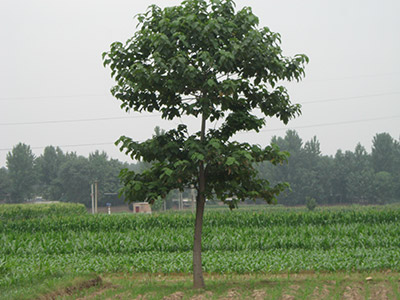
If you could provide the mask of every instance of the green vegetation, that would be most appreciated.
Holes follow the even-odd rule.
[[[30,147],[22,143],[20,143],[14,147],[13,147],[12,151],[7,154],[7,162],[9,181],[9,186],[5,188],[14,203],[19,203],[31,197],[33,193],[33,187],[35,182],[34,165],[34,156]]]
[[[44,285],[59,278],[121,272],[128,274],[147,273],[155,274],[190,273],[192,269],[192,256],[194,215],[190,213],[165,213],[150,215],[91,215],[84,213],[80,206],[69,205],[69,213],[65,205],[31,205],[32,212],[42,206],[43,213],[23,213],[23,218],[19,217],[20,206],[0,206],[0,294],[7,295],[40,283]],[[274,206],[260,210],[213,210],[205,212],[203,244],[203,268],[208,273],[231,274],[299,272],[304,271],[368,271],[387,270],[400,271],[400,228],[398,224],[400,217],[400,206],[316,208],[312,213],[305,208],[288,209]],[[7,208],[14,213],[6,213]]]
[[[120,205],[124,203],[123,198],[118,198],[116,195],[120,187],[118,175],[121,169],[128,165],[114,159],[109,159],[106,153],[97,151],[90,154],[88,158],[76,155],[75,152],[65,153],[58,147],[49,146],[45,148],[43,154],[38,157],[33,156],[30,146],[23,144],[18,144],[7,154],[7,165],[8,169],[0,168],[0,202],[13,203],[18,203],[28,201],[38,196],[48,200],[67,202],[78,202],[90,207],[90,184],[97,180],[99,184],[98,202],[99,206],[105,206],[106,202],[111,202],[115,205]]]
[[[375,135],[372,141],[372,150],[369,154],[364,147],[358,144],[353,151],[344,151],[338,150],[334,156],[325,156],[321,154],[319,142],[315,136],[304,143],[296,131],[289,129],[284,137],[273,137],[271,143],[277,144],[282,151],[288,151],[290,155],[287,164],[276,166],[266,163],[260,164],[259,169],[261,176],[269,179],[272,183],[285,181],[290,182],[291,192],[283,194],[278,197],[278,203],[288,205],[304,205],[307,197],[317,199],[319,205],[346,204],[388,204],[400,200],[400,141],[393,138],[387,133],[380,133]]]
[[[314,198],[306,197],[306,206],[308,210],[312,211],[316,208],[317,204],[316,200]]]
[[[38,219],[44,217],[74,216],[81,215],[86,215],[87,213],[85,206],[83,204],[71,203],[55,203],[53,204],[4,204],[0,205],[0,220],[4,221],[8,223],[12,221],[20,220],[24,221],[27,219]]]
[[[296,131],[289,130],[284,137],[275,137],[270,141],[277,144],[282,151],[287,151],[291,154],[288,160],[288,164],[273,166],[268,163],[259,164],[258,169],[261,177],[267,179],[272,183],[283,182],[289,182],[292,191],[278,195],[278,203],[288,205],[306,205],[305,201],[308,197],[317,199],[318,205],[369,204],[388,204],[400,200],[400,141],[393,138],[388,133],[379,133],[374,136],[372,142],[372,150],[369,154],[364,147],[358,144],[353,151],[344,151],[338,150],[335,156],[321,155],[319,142],[316,137],[308,141],[303,141]],[[121,185],[117,176],[122,168],[126,167],[137,172],[142,172],[152,165],[145,162],[138,162],[128,165],[112,159],[108,159],[105,153],[94,152],[87,158],[71,153],[63,153],[60,149],[49,146],[45,149],[43,154],[34,159],[34,174],[28,175],[35,177],[34,194],[45,199],[56,200],[64,202],[78,202],[90,207],[90,184],[97,178],[99,182],[99,206],[103,206],[109,201],[113,206],[122,205],[124,201],[111,193],[117,193]],[[18,201],[12,197],[12,191],[19,187],[12,187],[16,183],[12,174],[20,174],[27,168],[19,164],[8,164],[9,169],[0,168],[0,201],[13,202]],[[173,207],[172,199],[178,199],[178,194],[176,190],[164,199],[168,209]],[[191,198],[191,190],[185,190],[183,198]],[[29,153],[25,153],[24,161],[29,159]],[[156,205],[163,206],[159,201]],[[26,195],[24,200],[30,199]],[[247,200],[248,204],[253,201]]]

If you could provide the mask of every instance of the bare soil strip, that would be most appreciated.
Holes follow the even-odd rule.
[[[396,299],[399,295],[400,274],[396,272],[387,273],[375,272],[371,275],[358,273],[294,274],[286,275],[282,274],[260,275],[253,276],[249,274],[245,275],[231,275],[225,276],[210,275],[206,277],[207,290],[195,291],[191,289],[191,276],[185,276],[181,274],[171,275],[163,275],[137,274],[120,276],[122,274],[105,275],[88,280],[72,283],[70,287],[63,288],[36,299],[43,300],[68,298],[81,300],[98,299],[127,299],[148,300],[152,299],[173,300],[198,300],[217,299],[221,300],[250,299],[260,300],[265,299],[280,299],[284,300],[307,299],[340,299],[347,300],[372,299],[381,300]],[[169,291],[166,295],[165,288]],[[208,279],[212,280],[207,284]]]
[[[72,286],[61,289],[41,296],[36,299],[41,300],[54,300],[58,298],[62,298],[64,296],[71,296],[80,291],[88,289],[94,287],[98,286],[102,286],[103,282],[102,277],[98,276],[92,279],[83,281],[76,284]]]

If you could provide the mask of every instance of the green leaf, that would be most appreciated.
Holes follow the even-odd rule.
[[[235,158],[233,157],[228,157],[226,161],[226,165],[230,166],[234,164],[237,164],[237,162]]]
[[[142,182],[136,181],[134,185],[133,184],[133,188],[136,192],[137,191],[141,190],[143,185]]]
[[[196,153],[198,152],[194,153],[193,153],[191,157],[192,160],[197,162],[198,161],[203,161],[204,159],[204,155],[200,153]]]
[[[208,79],[207,81],[207,85],[210,87],[214,87],[216,84],[214,80],[212,79]]]
[[[166,175],[170,177],[173,173],[173,169],[172,171],[171,169],[166,167],[166,168],[163,169],[163,170]]]

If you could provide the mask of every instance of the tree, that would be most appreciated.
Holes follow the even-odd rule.
[[[395,197],[396,199],[400,199],[400,139],[396,141],[395,142],[395,151],[394,170],[393,175],[395,179]]]
[[[304,146],[303,161],[303,171],[304,169],[303,183],[302,188],[304,195],[303,197],[306,199],[311,197],[317,199],[318,203],[320,203],[321,199],[325,197],[325,195],[322,184],[324,172],[320,169],[321,164],[319,163],[321,159],[320,143],[315,135],[311,140],[307,141]]]
[[[400,191],[400,185],[396,179],[400,179],[400,174],[399,170],[400,166],[400,149],[399,142],[393,139],[390,134],[386,133],[375,134],[373,140],[372,151],[371,155],[372,163],[375,172],[373,188],[374,199],[381,203],[392,200]]]
[[[372,196],[377,204],[384,204],[392,202],[395,194],[395,184],[393,180],[393,176],[389,173],[385,171],[382,171],[375,174],[372,189]]]
[[[334,169],[334,160],[332,156],[320,156],[318,160],[318,169],[319,179],[318,183],[322,191],[322,195],[318,198],[319,204],[330,204],[334,201],[335,189],[332,183],[332,176]]]
[[[1,168],[0,169],[0,201],[9,201],[10,194],[11,188],[11,184],[9,174],[7,169],[3,167]]]
[[[43,154],[35,159],[35,166],[40,186],[39,189],[41,193],[46,199],[55,200],[59,200],[62,195],[59,178],[59,173],[61,165],[65,162],[65,156],[63,152],[59,147],[47,146],[44,150]]]
[[[282,181],[287,181],[290,185],[291,189],[291,193],[286,193],[278,198],[279,200],[286,204],[294,205],[305,204],[307,196],[308,197],[319,199],[323,193],[321,184],[319,182],[317,164],[320,155],[319,142],[315,137],[303,145],[303,141],[295,130],[288,130],[284,138],[273,137],[270,143],[276,143],[281,149],[289,152],[290,156],[287,164],[279,166],[273,171],[275,182]]]
[[[282,183],[273,186],[266,180],[258,178],[255,166],[257,162],[268,160],[276,164],[286,161],[287,154],[274,145],[265,147],[232,141],[232,137],[239,131],[259,130],[265,125],[265,117],[277,117],[285,123],[300,113],[300,106],[291,104],[287,91],[283,86],[277,86],[278,82],[285,80],[300,80],[304,74],[304,66],[308,59],[305,55],[297,55],[293,58],[285,57],[280,47],[280,35],[272,32],[267,28],[258,28],[258,19],[248,7],[235,13],[233,0],[186,0],[179,6],[162,9],[153,4],[146,13],[138,16],[139,29],[125,45],[119,42],[113,43],[109,52],[103,54],[104,64],[110,67],[112,76],[118,84],[110,90],[114,96],[122,102],[121,107],[127,111],[161,111],[162,118],[171,120],[186,115],[200,119],[200,130],[190,135],[185,124],[180,124],[177,128],[143,142],[137,142],[123,135],[117,142],[122,150],[135,159],[153,163],[150,169],[140,173],[124,170],[119,174],[124,185],[121,192],[130,201],[147,201],[151,203],[166,196],[171,190],[194,186],[197,191],[196,212],[193,253],[193,276],[195,289],[204,287],[201,258],[201,239],[205,199],[215,197],[225,202],[227,198],[233,197],[236,201],[228,201],[233,209],[237,200],[263,198],[270,204],[287,185]],[[222,120],[222,126],[207,130],[207,123]]]
[[[395,160],[395,156],[396,146],[394,139],[387,133],[381,133],[375,135],[372,142],[373,143],[372,148],[372,161],[375,172],[383,172],[381,171],[392,173],[393,169],[393,164]]]
[[[352,171],[353,159],[354,154],[350,151],[343,152],[340,148],[336,153],[334,157],[334,166],[332,171],[332,175],[333,195],[332,195],[335,203],[339,203],[341,204],[345,203],[349,203],[349,175]]]
[[[311,140],[306,142],[304,148],[304,149],[307,154],[308,155],[314,158],[319,156],[320,155],[321,155],[320,147],[320,143],[315,135]],[[308,163],[314,164],[314,161],[310,162]]]
[[[370,157],[367,153],[365,148],[359,143],[358,143],[355,149],[354,153],[346,152],[349,158],[347,163],[349,170],[347,174],[346,173],[347,183],[346,188],[348,192],[348,200],[354,203],[365,204],[372,201],[372,190],[374,174],[370,161]]]
[[[13,147],[12,151],[7,154],[6,161],[7,167],[9,172],[9,176],[11,183],[11,202],[19,203],[30,198],[33,194],[33,188],[36,181],[36,178],[34,170],[34,160],[35,158],[29,145],[20,143]]]
[[[65,161],[60,168],[59,179],[62,191],[62,196],[61,200],[68,202],[77,202],[85,204],[88,208],[90,205],[90,165],[88,159],[82,156],[78,156],[72,153],[67,153]]]
[[[106,195],[109,194],[114,194],[119,190],[120,186],[118,175],[122,167],[122,163],[118,161],[113,159],[109,160],[107,154],[104,152],[94,151],[96,152],[90,154],[88,160],[89,164],[90,176],[89,178],[91,182],[98,181],[98,204],[104,206],[105,206],[107,202],[111,202],[115,205],[122,204],[124,201],[118,201],[117,197],[112,197],[112,195]]]

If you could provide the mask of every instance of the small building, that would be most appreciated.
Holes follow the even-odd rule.
[[[40,197],[36,197],[33,199],[31,199],[26,202],[26,203],[39,204],[53,204],[60,203],[60,201],[55,201],[45,200],[44,198]]]
[[[146,202],[136,202],[138,203],[133,203],[133,213],[145,213],[150,214],[152,213],[150,204]]]

